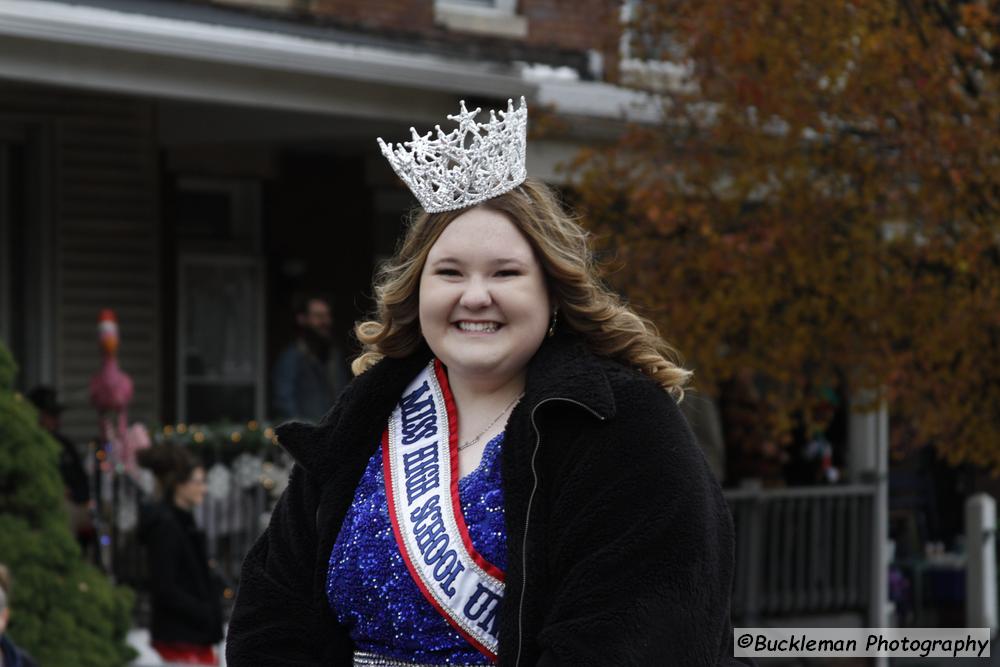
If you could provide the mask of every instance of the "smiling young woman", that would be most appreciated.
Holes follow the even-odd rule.
[[[468,200],[465,188],[453,192],[465,205],[437,204],[440,187],[422,188],[405,160],[392,164],[425,204],[412,221],[398,251],[375,279],[376,313],[355,327],[364,352],[352,363],[356,377],[319,426],[294,423],[278,427],[278,438],[298,463],[267,531],[247,557],[227,643],[228,665],[275,665],[728,665],[733,662],[729,602],[733,564],[733,530],[725,502],[676,404],[690,375],[649,321],[633,312],[599,280],[585,230],[566,214],[548,186],[522,175],[501,190]],[[507,179],[507,166],[500,165],[497,179]]]

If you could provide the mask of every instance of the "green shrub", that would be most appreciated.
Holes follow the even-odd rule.
[[[111,667],[128,663],[136,655],[126,642],[133,597],[130,589],[114,586],[94,567],[84,562],[68,525],[63,504],[63,487],[57,466],[59,446],[38,424],[34,407],[12,389],[17,367],[7,349],[0,342],[0,561],[10,568],[13,581],[10,603],[12,611],[8,632],[13,640],[30,653],[45,667]]]

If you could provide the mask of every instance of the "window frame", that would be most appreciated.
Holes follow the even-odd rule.
[[[514,39],[525,39],[528,33],[528,22],[525,16],[517,14],[518,0],[493,0],[491,7],[469,0],[434,0],[434,22],[456,32],[488,35]]]

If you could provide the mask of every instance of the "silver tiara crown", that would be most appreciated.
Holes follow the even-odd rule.
[[[509,99],[507,111],[491,112],[488,123],[479,124],[475,119],[482,109],[468,111],[463,100],[460,112],[447,118],[458,123],[458,128],[446,134],[438,124],[434,140],[430,131],[422,137],[411,127],[412,139],[394,147],[377,138],[382,152],[394,170],[406,184],[427,212],[438,212],[468,207],[509,191],[523,183],[526,177],[525,165],[527,110],[523,96],[517,110]]]

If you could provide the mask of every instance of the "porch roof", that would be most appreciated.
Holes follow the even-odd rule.
[[[0,39],[5,58],[0,59],[0,78],[150,96],[407,121],[416,124],[435,121],[453,110],[458,95],[504,100],[524,95],[531,101],[551,104],[565,114],[613,121],[635,115],[637,94],[605,83],[581,80],[569,67],[553,68],[554,74],[539,76],[538,69],[508,62],[477,59],[324,26],[311,26],[225,12],[209,7],[156,3],[157,12],[145,1],[97,0],[97,4],[74,4],[44,0],[6,0],[0,4]]]
[[[405,94],[407,90],[425,93],[422,97],[448,97],[448,107],[456,93],[477,94],[489,97],[510,97],[533,93],[535,88],[513,73],[487,63],[456,61],[445,57],[243,27],[42,0],[8,0],[0,5],[0,33],[4,38],[5,57],[0,60],[0,77],[134,94],[373,117],[391,117],[401,113],[438,117],[441,109],[427,109]]]

